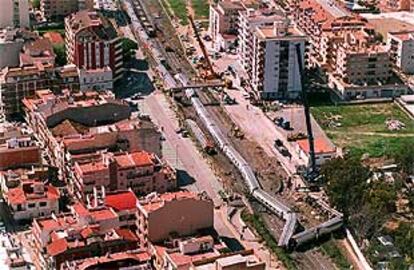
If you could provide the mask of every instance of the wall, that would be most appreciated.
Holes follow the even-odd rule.
[[[194,234],[200,229],[210,228],[213,227],[213,212],[214,210],[212,201],[208,201],[193,199],[181,199],[165,203],[165,206],[149,214],[148,221],[148,240],[152,242],[157,242],[168,238],[171,232],[175,232],[182,236]]]

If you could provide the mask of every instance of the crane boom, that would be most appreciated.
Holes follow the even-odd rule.
[[[309,147],[310,163],[310,175],[314,175],[317,171],[316,164],[315,152],[314,143],[314,139],[312,129],[310,112],[310,108],[307,95],[307,91],[305,85],[305,76],[304,71],[303,64],[301,60],[301,51],[300,44],[296,44],[296,50],[297,58],[299,66],[299,72],[301,80],[301,87],[302,85],[301,94],[302,102],[304,107],[304,111],[308,138]]]

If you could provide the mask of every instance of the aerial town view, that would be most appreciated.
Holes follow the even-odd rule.
[[[0,0],[0,270],[269,270],[273,269],[326,270],[346,269],[367,270],[414,270],[414,0]]]

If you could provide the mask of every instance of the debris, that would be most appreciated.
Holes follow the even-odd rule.
[[[407,126],[402,122],[401,121],[394,119],[389,119],[385,121],[385,125],[386,124],[388,130],[393,131],[398,131],[405,128]]]

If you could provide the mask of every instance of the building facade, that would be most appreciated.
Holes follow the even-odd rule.
[[[394,66],[402,72],[408,74],[414,74],[414,32],[393,32],[388,34],[387,45],[387,49],[391,57],[391,60]]]
[[[47,20],[53,20],[60,19],[73,13],[78,11],[80,6],[79,1],[80,0],[41,0],[40,3],[40,8],[43,18]]]
[[[121,79],[123,70],[123,54],[121,45],[121,41],[115,28],[110,21],[97,12],[84,10],[73,14],[65,18],[65,36],[67,56],[68,62],[74,64],[81,69],[93,70],[108,67],[112,70],[114,81]]]
[[[275,22],[273,26],[261,27],[257,27],[255,32],[253,41],[252,68],[251,76],[252,80],[252,88],[260,98],[265,100],[284,99],[294,99],[299,97],[301,92],[301,77],[299,67],[299,60],[304,67],[304,56],[306,37],[296,29],[290,26],[287,22],[283,21],[281,22]],[[300,57],[297,54],[297,46],[299,46]]]
[[[177,182],[175,170],[163,162],[155,155],[143,151],[138,152],[113,154],[111,153],[103,153],[101,159],[97,160],[79,161],[75,163],[74,168],[75,175],[74,182],[75,194],[81,199],[86,200],[88,196],[92,196],[96,193],[95,188],[99,193],[102,187],[109,191],[130,189],[139,195],[145,195],[154,192],[162,193],[175,190],[177,187]]]
[[[29,0],[0,0],[0,28],[5,28],[9,27],[14,28],[30,28],[29,9]]]
[[[213,228],[213,216],[214,208],[213,201],[204,194],[198,194],[187,191],[181,191],[177,192],[160,194],[151,194],[139,201],[138,205],[137,220],[137,233],[140,239],[140,242],[144,247],[148,247],[150,243],[156,243],[168,239],[172,233],[178,236],[185,236],[197,234],[198,230]]]
[[[47,185],[42,182],[34,181],[23,181],[19,187],[7,189],[9,190],[4,193],[4,199],[15,221],[28,220],[39,217],[45,217],[49,216],[53,213],[59,213],[59,202],[60,194],[57,188],[56,188],[51,185]]]

